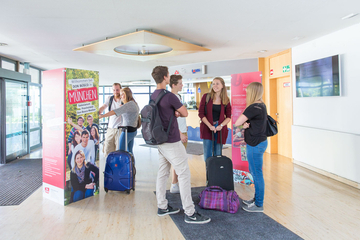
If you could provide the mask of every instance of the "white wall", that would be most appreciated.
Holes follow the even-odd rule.
[[[192,64],[183,65],[177,66],[173,66],[169,67],[169,71],[170,75],[174,73],[176,69],[182,75],[184,79],[189,78],[202,78],[211,77],[222,76],[241,73],[254,72],[258,71],[258,61],[257,57],[252,59],[248,59],[230,60],[226,61],[208,62]],[[202,65],[207,65],[207,73],[205,74],[200,73],[192,74],[191,69],[201,69]]]
[[[295,65],[301,63],[339,54],[341,67],[341,97],[296,98],[296,88],[293,89],[293,133],[292,137],[293,143],[293,156],[295,160],[326,171],[356,182],[360,183],[360,102],[359,98],[360,94],[360,23],[353,26],[325,36],[296,47],[292,48],[292,68],[295,69]],[[293,72],[293,86],[296,86],[295,70]]]

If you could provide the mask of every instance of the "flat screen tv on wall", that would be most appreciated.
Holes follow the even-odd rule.
[[[335,96],[340,96],[340,80],[339,55],[334,55],[336,56],[332,56],[296,65],[295,64],[296,78],[296,97],[312,97]]]

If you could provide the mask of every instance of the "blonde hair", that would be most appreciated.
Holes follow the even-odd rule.
[[[262,96],[264,91],[263,86],[261,83],[257,82],[253,82],[249,84],[246,89],[246,107],[247,107],[257,101],[259,101],[263,102]]]
[[[227,90],[223,78],[219,77],[215,77],[213,80],[213,81],[215,80],[219,80],[221,83],[223,87],[221,90],[220,95],[220,97],[222,104],[226,105],[230,102],[229,98],[227,94]],[[211,99],[213,100],[215,95],[215,93],[212,87],[209,92],[210,94]]]
[[[83,164],[86,168],[86,164],[87,162],[85,160],[85,155],[83,151],[82,150],[78,150],[75,155],[74,158],[74,165],[72,169],[72,172],[75,173],[75,167],[77,166],[76,159],[77,155],[81,155],[83,157],[84,161],[83,160]]]

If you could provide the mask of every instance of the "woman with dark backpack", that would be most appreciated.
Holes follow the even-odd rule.
[[[200,103],[198,115],[201,119],[200,130],[200,138],[203,139],[204,156],[204,160],[212,156],[212,151],[214,147],[215,156],[221,155],[221,150],[223,146],[219,143],[225,144],[228,134],[228,130],[227,125],[231,119],[231,108],[230,101],[228,97],[226,88],[225,83],[223,79],[219,77],[214,77],[212,84],[212,88],[208,94],[204,94],[202,98]],[[221,131],[222,138],[220,142],[219,131]],[[214,140],[212,140],[212,131],[214,134]]]
[[[264,191],[265,187],[264,179],[262,170],[263,162],[263,155],[268,145],[266,132],[267,120],[267,111],[266,106],[263,102],[262,97],[264,91],[261,83],[257,82],[251,82],[246,89],[246,104],[247,106],[245,110],[235,122],[235,126],[237,127],[242,125],[245,130],[245,141],[247,145],[246,150],[250,173],[253,177],[255,188],[255,195],[253,199],[249,200],[243,200],[244,205],[243,210],[250,212],[263,212]]]

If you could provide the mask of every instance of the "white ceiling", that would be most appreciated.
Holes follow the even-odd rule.
[[[100,84],[109,84],[131,80],[151,79],[152,68],[158,65],[174,66],[187,64],[237,59],[265,57],[360,22],[360,16],[345,20],[340,19],[346,15],[360,12],[360,0],[329,1],[325,0],[302,0],[298,1],[286,0],[255,0],[251,1],[237,0],[150,0],[63,0],[59,1],[51,0],[15,0],[9,1],[1,0],[0,5],[0,41],[9,45],[0,48],[0,54],[16,60],[28,62],[32,65],[46,70],[64,67],[100,71]],[[192,43],[201,45],[213,51],[203,52],[165,58],[144,62],[72,51],[72,50],[83,45],[133,32],[137,29],[147,30]],[[259,54],[258,50],[268,50]]]

